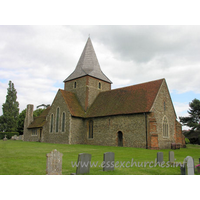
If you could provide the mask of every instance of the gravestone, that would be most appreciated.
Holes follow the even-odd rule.
[[[46,155],[47,157],[46,170],[46,174],[51,175],[62,175],[62,158],[63,154],[61,153],[55,149],[55,150],[52,151]]]
[[[163,162],[163,152],[157,152],[157,162],[159,163]]]
[[[3,141],[7,141],[7,140],[6,136],[8,135],[5,135]]]
[[[23,135],[19,135],[18,138],[18,140],[23,140]]]
[[[76,171],[77,176],[79,174],[84,174],[89,173],[90,169],[91,159],[91,154],[84,153],[80,153],[79,155],[78,153],[78,157],[77,166],[78,164]]]
[[[199,159],[199,165],[200,163],[200,157]]]
[[[103,171],[113,171],[114,169],[114,153],[112,152],[106,152],[105,154],[104,152],[103,159],[104,162]]]
[[[194,161],[192,157],[191,156],[187,156],[184,160],[184,161],[186,164],[186,175],[194,175]]]
[[[169,151],[169,162],[172,163],[174,162],[174,152],[173,151]]]
[[[11,139],[13,140],[17,140],[17,135],[14,135],[14,137],[13,135]]]

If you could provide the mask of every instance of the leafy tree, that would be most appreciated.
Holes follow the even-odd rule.
[[[5,132],[16,132],[17,130],[17,125],[19,113],[19,103],[17,101],[17,92],[15,88],[14,87],[14,82],[13,84],[10,80],[9,83],[9,88],[7,90],[7,94],[5,103],[2,105],[3,109],[3,127]]]
[[[19,132],[19,135],[23,135],[24,123],[24,122],[26,115],[26,109],[25,109],[19,114],[18,123],[17,132]]]
[[[43,109],[39,108],[41,109],[36,109],[33,113],[33,117],[37,117],[41,115],[40,114],[46,109]]]
[[[200,100],[199,100],[195,98],[193,101],[189,103],[190,108],[189,109],[188,114],[189,112],[189,117],[179,117],[180,121],[182,124],[187,126],[191,128],[191,130],[200,130]]]

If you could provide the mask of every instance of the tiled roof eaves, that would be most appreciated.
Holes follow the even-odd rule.
[[[145,111],[147,112],[138,112],[132,113],[134,112],[128,113],[121,113],[117,114],[105,115],[97,116],[99,115],[91,116],[93,115],[90,116],[88,115],[84,118],[86,119],[95,118],[108,117],[117,116],[132,115],[142,114],[146,113],[147,114],[152,112],[148,111]]]

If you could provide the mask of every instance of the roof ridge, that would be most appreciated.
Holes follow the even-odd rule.
[[[112,91],[117,90],[124,89],[136,86],[146,84],[153,82],[164,80],[166,79],[164,78],[160,79],[155,80],[142,83],[138,83],[138,84],[127,86],[119,88],[116,88],[109,91]],[[108,91],[102,91],[105,92],[110,92]]]

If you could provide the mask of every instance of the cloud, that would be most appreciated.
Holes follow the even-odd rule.
[[[199,55],[200,49],[200,26],[0,26],[0,95],[5,98],[9,80],[13,81],[17,90],[21,110],[25,108],[27,103],[32,103],[36,106],[42,103],[51,104],[54,97],[58,89],[63,87],[63,80],[69,76],[74,70],[79,59],[89,34],[90,36],[102,70],[113,83],[112,88],[121,87],[158,79],[162,78],[166,78],[170,91],[175,91],[180,94],[185,92],[192,91],[195,93],[200,93],[200,84],[199,75],[200,59]],[[5,99],[1,97],[0,104],[4,103]],[[177,103],[175,107],[180,108]]]

